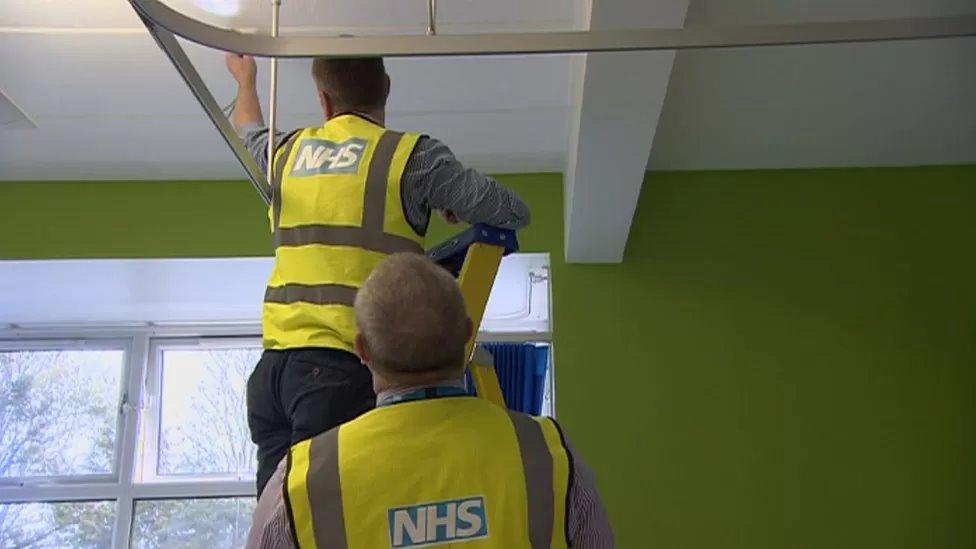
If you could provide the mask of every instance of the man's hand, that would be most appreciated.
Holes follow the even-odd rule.
[[[253,57],[234,53],[226,53],[225,58],[227,68],[240,86],[251,86],[255,85],[257,68]]]

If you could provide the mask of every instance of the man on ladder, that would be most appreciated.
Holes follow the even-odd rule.
[[[262,323],[265,351],[247,383],[248,424],[258,449],[257,489],[259,495],[290,446],[352,419],[375,407],[371,376],[353,352],[356,331],[352,308],[356,293],[373,269],[390,254],[407,251],[420,253],[432,210],[439,210],[449,222],[483,223],[514,230],[529,224],[528,206],[513,192],[474,170],[464,168],[443,143],[426,136],[385,130],[385,105],[391,87],[382,59],[317,59],[313,61],[312,72],[326,124],[277,135],[270,217],[276,249],[276,262],[265,294]],[[232,121],[258,164],[267,170],[267,133],[256,89],[256,64],[251,57],[227,54],[226,64],[239,86]]]

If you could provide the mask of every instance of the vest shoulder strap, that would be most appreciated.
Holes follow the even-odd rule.
[[[347,547],[342,505],[341,485],[339,475],[338,436],[340,428],[336,427],[320,435],[295,444],[290,450],[287,457],[287,469],[283,491],[284,501],[296,547],[300,549],[334,548],[343,549]]]
[[[561,493],[563,499],[561,508],[563,512],[563,517],[557,517],[553,525],[554,536],[561,535],[566,545],[570,545],[569,523],[567,514],[570,507],[570,491],[575,481],[575,465],[563,429],[554,418],[547,417],[536,417],[535,419],[541,426],[548,445],[553,456],[554,470],[554,479],[560,485],[555,487],[554,493],[557,498]],[[560,509],[559,501],[555,508]]]
[[[299,141],[299,136],[306,130],[302,129],[296,129],[286,135],[276,146],[275,160],[273,168],[268,170],[270,181],[272,196],[272,225],[273,229],[277,229],[280,218],[281,210],[281,182],[284,175],[285,168],[287,161],[296,142]]]

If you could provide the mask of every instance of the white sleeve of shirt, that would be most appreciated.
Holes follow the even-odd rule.
[[[282,460],[269,480],[255,509],[246,547],[248,549],[294,549],[295,545],[290,530],[290,524],[284,500],[285,477],[287,458]]]

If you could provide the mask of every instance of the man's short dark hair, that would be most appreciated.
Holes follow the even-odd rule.
[[[338,111],[366,111],[385,107],[388,91],[388,87],[383,58],[374,57],[370,58],[315,58],[312,65],[312,75],[319,90],[328,94],[332,101],[334,109]]]

